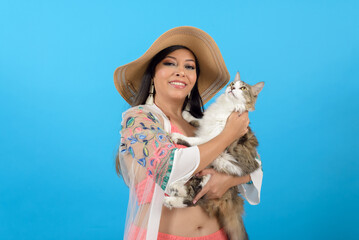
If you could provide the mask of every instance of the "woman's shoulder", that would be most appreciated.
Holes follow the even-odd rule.
[[[145,111],[147,111],[147,106],[145,105],[137,105],[139,106],[135,106],[128,109],[121,114],[124,116],[130,113],[132,114],[135,113],[141,113]]]
[[[127,119],[129,117],[140,117],[142,116],[162,123],[165,119],[163,112],[156,106],[154,105],[139,105],[130,108],[124,112],[123,111],[122,118],[123,120]]]
[[[129,114],[139,114],[148,113],[159,114],[158,108],[153,105],[139,105],[130,108],[123,112],[122,116]]]

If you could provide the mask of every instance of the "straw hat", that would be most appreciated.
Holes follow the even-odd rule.
[[[191,49],[198,59],[201,71],[198,81],[198,89],[204,103],[208,101],[222,88],[226,85],[230,78],[229,74],[219,49],[213,38],[203,31],[194,27],[184,26],[174,28],[162,34],[142,56],[136,60],[125,65],[118,67],[114,73],[114,80],[116,88],[123,98],[131,105],[140,87],[142,78],[149,62],[158,52],[168,47],[175,45],[182,45]]]

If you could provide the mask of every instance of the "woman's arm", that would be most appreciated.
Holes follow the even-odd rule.
[[[164,191],[169,181],[173,182],[177,180],[189,177],[194,173],[199,172],[207,166],[236,139],[242,136],[247,132],[248,121],[248,113],[244,113],[240,115],[237,113],[232,113],[228,119],[225,128],[218,136],[206,143],[185,149],[180,150],[176,149],[169,136],[164,130],[163,123],[160,117],[150,112],[148,108],[139,106],[131,109],[124,114],[121,133],[122,137],[121,149],[127,168],[135,169],[135,176],[131,177],[138,182],[144,179],[146,175],[155,177],[156,181]]]
[[[252,205],[259,204],[260,200],[260,194],[262,182],[263,174],[261,167],[248,175],[242,176],[234,176],[218,172],[213,169],[205,169],[196,175],[199,176],[204,176],[210,173],[211,178],[198,194],[196,196],[193,201],[195,203],[202,197],[205,195],[209,199],[213,199],[220,198],[228,189],[232,187],[237,186],[242,196]],[[260,159],[256,161],[261,165]]]
[[[234,186],[246,183],[250,181],[251,181],[250,175],[242,176],[241,177],[229,175],[224,173],[220,173],[216,171],[213,169],[204,169],[195,176],[199,177],[207,175],[211,175],[211,178],[198,194],[196,196],[193,201],[193,203],[195,203],[201,198],[202,198],[205,194],[207,199],[216,199],[222,197],[225,192],[230,188]]]
[[[246,134],[248,130],[249,119],[248,116],[248,112],[245,112],[238,116],[238,112],[233,112],[228,118],[227,122],[223,131],[218,135],[209,141],[205,143],[198,146],[200,154],[200,162],[195,172],[196,174],[202,170],[206,167],[222,153],[232,142]]]

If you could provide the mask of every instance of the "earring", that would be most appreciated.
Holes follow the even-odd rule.
[[[154,87],[154,83],[152,82],[150,87],[149,94],[148,98],[147,99],[145,104],[148,105],[153,105],[154,101],[153,99]]]

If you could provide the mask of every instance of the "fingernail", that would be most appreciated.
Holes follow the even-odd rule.
[[[195,200],[193,200],[193,204],[196,204],[197,201]]]

